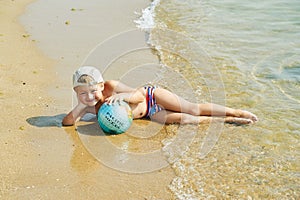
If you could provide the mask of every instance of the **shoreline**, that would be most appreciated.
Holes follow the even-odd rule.
[[[13,1],[1,2],[0,17],[1,25],[6,28],[0,35],[1,47],[1,72],[0,103],[5,115],[0,121],[2,125],[0,143],[2,150],[0,156],[4,162],[0,167],[1,184],[0,189],[0,198],[45,199],[57,198],[62,199],[70,198],[89,199],[172,199],[172,195],[168,187],[174,175],[173,170],[169,167],[154,172],[142,174],[129,174],[116,171],[105,166],[95,159],[84,147],[74,127],[59,128],[59,120],[70,108],[71,97],[70,92],[71,78],[62,78],[57,66],[61,66],[61,60],[52,59],[39,49],[38,41],[20,24],[19,17],[25,12],[26,6],[35,1],[27,0],[20,2]],[[67,67],[68,73],[72,73],[76,66]]]

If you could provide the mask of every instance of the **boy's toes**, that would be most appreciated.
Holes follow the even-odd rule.
[[[253,123],[258,121],[258,117],[254,114],[250,112],[245,110],[241,110],[241,115],[240,113],[239,117],[250,119],[252,122]]]
[[[254,122],[250,119],[245,118],[231,117],[227,117],[225,120],[226,123],[231,123],[243,125],[244,124],[251,124]]]
[[[253,123],[254,122],[257,122],[258,121],[258,117],[254,114],[250,112],[246,111],[245,111],[247,114],[248,115],[248,119],[251,119]]]

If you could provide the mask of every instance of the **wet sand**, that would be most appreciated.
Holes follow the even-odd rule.
[[[2,113],[1,123],[0,144],[1,151],[0,156],[1,160],[0,171],[0,199],[7,199],[145,199],[173,199],[168,187],[174,175],[172,169],[168,167],[154,172],[138,174],[124,173],[105,166],[87,151],[74,127],[60,127],[60,121],[72,106],[71,78],[70,76],[82,61],[82,57],[77,56],[79,52],[58,57],[52,56],[40,49],[43,45],[43,38],[36,38],[28,32],[24,28],[19,22],[19,18],[31,0],[22,1],[0,1],[0,20],[2,29],[0,33],[0,49],[1,53],[0,74],[0,102]],[[62,72],[61,67],[64,63],[69,65]],[[112,9],[114,2],[105,1]],[[138,3],[146,7],[149,2]],[[131,18],[135,17],[132,10]],[[133,2],[126,6],[133,6]],[[88,45],[85,50],[92,47]],[[103,40],[108,35],[103,35]],[[57,45],[57,49],[63,48]]]

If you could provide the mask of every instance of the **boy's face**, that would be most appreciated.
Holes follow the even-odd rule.
[[[100,84],[89,86],[78,86],[74,88],[74,89],[77,94],[78,100],[82,103],[88,106],[95,106],[98,101],[102,100],[103,97],[102,92],[104,88],[104,87],[103,83],[98,83]]]

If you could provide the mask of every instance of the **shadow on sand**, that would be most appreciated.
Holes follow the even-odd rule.
[[[62,119],[67,115],[65,114],[58,114],[60,115],[50,116],[41,116],[31,117],[27,119],[26,120],[29,124],[38,127],[62,127]]]
[[[57,114],[59,115],[49,116],[41,116],[31,117],[25,120],[29,123],[29,124],[38,127],[61,127],[63,126],[62,123],[63,118],[67,115],[65,114]],[[88,122],[95,121],[95,115],[91,114],[87,114],[79,121],[84,121]]]

